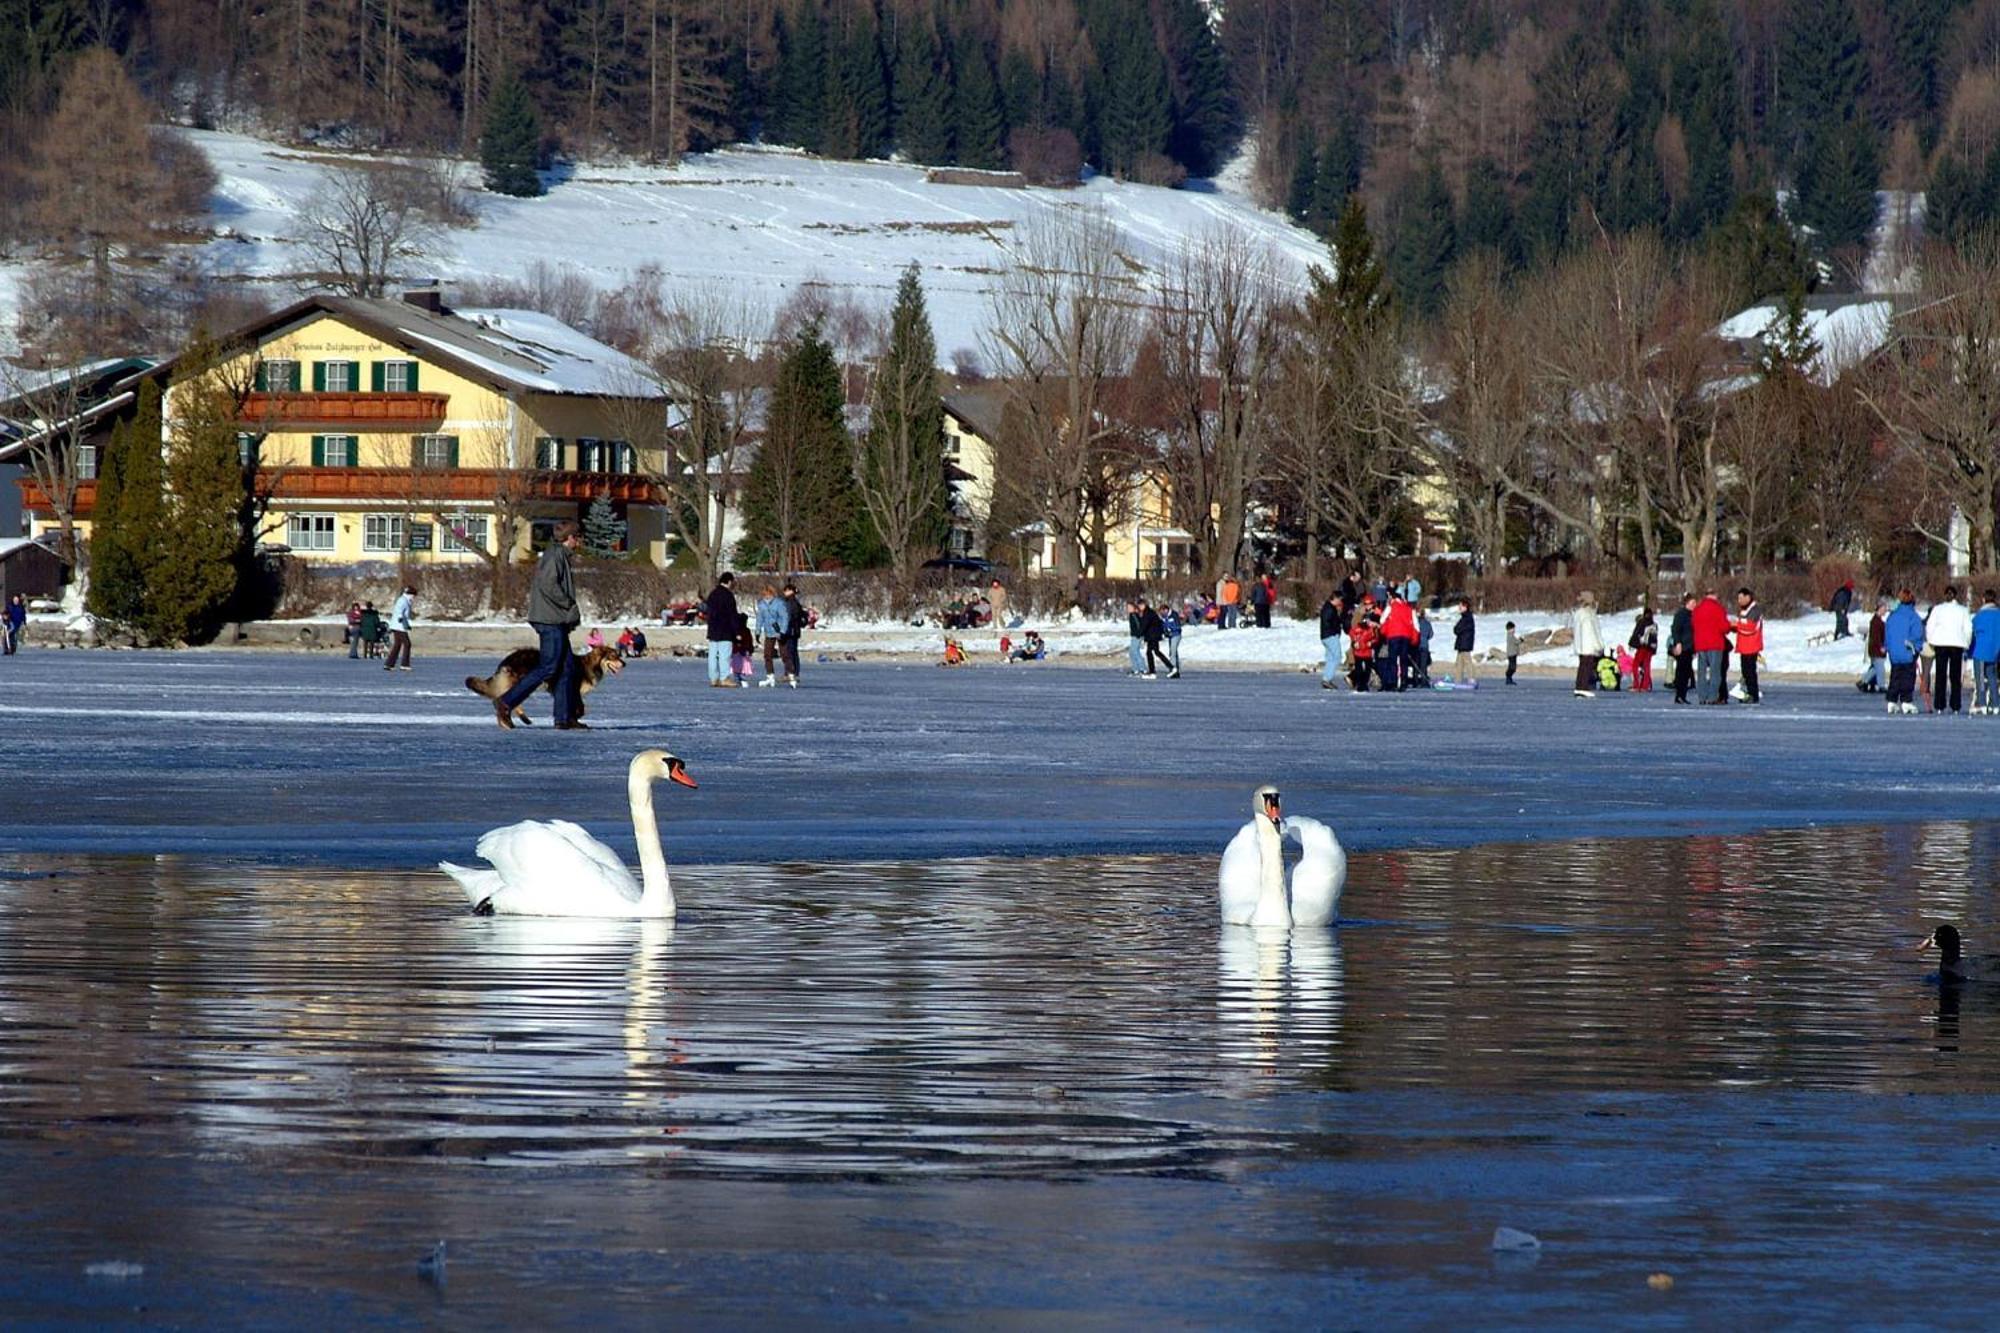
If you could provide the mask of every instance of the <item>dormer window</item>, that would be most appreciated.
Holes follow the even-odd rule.
[[[418,387],[418,363],[408,359],[399,359],[374,362],[373,391],[398,393],[415,392]]]
[[[299,385],[299,362],[289,359],[276,358],[264,360],[258,363],[255,370],[255,390],[259,392],[282,393],[297,392]]]

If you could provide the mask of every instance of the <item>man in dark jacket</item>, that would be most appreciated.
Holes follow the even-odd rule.
[[[1145,666],[1144,679],[1156,679],[1161,667],[1165,667],[1170,678],[1177,675],[1169,658],[1162,648],[1162,641],[1166,632],[1165,624],[1157,609],[1147,599],[1141,598],[1140,603],[1140,631],[1145,647]]]
[[[1667,649],[1673,664],[1673,686],[1676,704],[1690,704],[1688,695],[1695,683],[1695,656],[1693,644],[1693,613],[1697,600],[1691,593],[1684,597],[1681,608],[1675,612],[1671,625]]]
[[[1832,596],[1829,606],[1835,617],[1834,642],[1851,636],[1849,620],[1854,594],[1854,585],[1851,579],[1846,581]]]
[[[1881,692],[1887,687],[1888,671],[1886,639],[1886,617],[1889,611],[1888,599],[1882,597],[1869,622],[1866,647],[1868,665],[1862,679],[1857,682],[1857,688],[1864,692]]]
[[[734,688],[736,683],[732,678],[730,662],[731,646],[739,627],[739,614],[733,590],[734,577],[732,572],[724,572],[705,600],[705,612],[709,683],[711,687]]]
[[[1343,654],[1342,639],[1347,631],[1347,613],[1340,592],[1335,591],[1328,594],[1319,611],[1319,633],[1324,655],[1321,689],[1333,690]]]
[[[782,598],[787,610],[787,627],[779,642],[781,658],[787,674],[787,685],[797,689],[800,671],[799,647],[803,631],[806,626],[807,614],[799,598],[796,585],[788,582],[782,588]]]
[[[1468,599],[1461,598],[1458,603],[1458,614],[1453,629],[1455,658],[1454,669],[1454,683],[1461,686],[1475,683],[1475,669],[1473,655],[1476,637],[1475,619]]]
[[[579,694],[569,632],[581,622],[574,586],[570,555],[580,541],[578,524],[570,519],[557,523],[553,537],[538,562],[530,590],[526,619],[538,636],[539,654],[537,665],[494,702],[498,725],[511,730],[513,712],[538,688],[550,680],[555,728],[562,730],[589,729],[577,717]]]

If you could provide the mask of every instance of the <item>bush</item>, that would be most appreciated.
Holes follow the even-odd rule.
[[[1073,186],[1079,181],[1084,165],[1082,150],[1074,134],[1067,129],[1053,128],[1038,130],[1020,126],[1009,133],[1007,145],[1011,165],[1031,184],[1041,186]]]

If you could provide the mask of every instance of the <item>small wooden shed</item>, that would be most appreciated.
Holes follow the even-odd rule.
[[[63,564],[54,552],[39,542],[25,538],[0,539],[0,602],[9,602],[16,593],[31,601],[37,598],[54,598],[60,595],[64,574]]]

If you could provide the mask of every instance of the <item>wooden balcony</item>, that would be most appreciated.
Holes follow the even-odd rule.
[[[438,393],[410,392],[303,392],[271,393],[253,392],[247,396],[238,417],[239,423],[269,430],[315,428],[357,433],[377,431],[434,431],[443,423],[449,396]]]
[[[500,496],[531,501],[586,503],[603,494],[616,504],[665,504],[665,492],[643,475],[502,469],[315,468],[279,468],[270,473],[274,496],[284,501],[317,500],[352,505],[491,501]],[[48,497],[31,478],[19,480],[24,510],[48,513]],[[75,516],[89,519],[94,507],[97,485],[93,480],[79,483]]]

